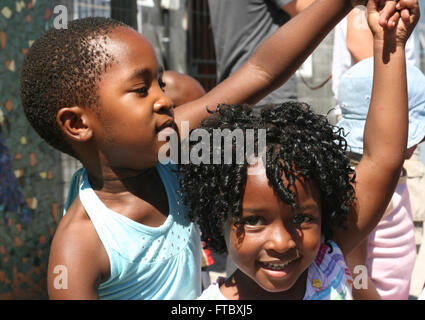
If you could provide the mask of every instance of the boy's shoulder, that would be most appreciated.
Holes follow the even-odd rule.
[[[106,279],[109,275],[109,261],[108,256],[98,236],[94,226],[85,211],[78,195],[67,211],[66,215],[62,218],[55,233],[50,251],[49,268],[49,273],[55,273],[56,266],[65,266],[70,278],[76,277],[80,277],[87,280],[86,276],[98,278],[95,281]]]
[[[82,242],[86,244],[90,244],[92,242],[101,241],[97,236],[95,228],[90,219],[87,215],[78,194],[66,212],[64,216],[61,220],[55,233],[54,240],[65,241],[65,244],[71,244],[76,245]],[[71,242],[70,240],[76,240]]]

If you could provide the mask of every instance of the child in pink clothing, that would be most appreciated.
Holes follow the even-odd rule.
[[[392,199],[382,219],[369,236],[368,241],[363,242],[358,248],[347,257],[347,263],[353,273],[354,282],[353,297],[359,299],[408,299],[410,286],[410,281],[416,258],[416,248],[413,219],[410,204],[407,182],[406,171],[403,169]],[[342,111],[342,118],[337,125],[343,128],[347,135],[346,139],[351,151],[352,164],[356,166],[363,153],[363,133],[372,89],[373,69],[374,71],[373,58],[368,58],[360,61],[345,73],[341,79],[339,90],[339,100]],[[406,159],[410,157],[418,144],[425,138],[425,75],[417,68],[407,63],[407,74],[409,117],[409,130]],[[369,278],[368,284],[361,284],[356,288],[356,277],[361,275],[355,268],[360,265],[366,265]]]
[[[367,257],[366,264],[369,275],[377,290],[382,299],[408,299],[410,286],[410,281],[414,266],[416,257],[416,248],[413,219],[411,210],[408,189],[407,191],[406,177],[401,177],[386,214],[374,230],[369,237],[367,247]]]

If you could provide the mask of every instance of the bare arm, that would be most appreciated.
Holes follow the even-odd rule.
[[[298,14],[303,10],[306,8],[316,0],[292,0],[292,1],[282,7],[282,9],[292,17],[296,16]]]
[[[391,30],[381,28],[378,23],[379,15],[376,9],[376,1],[368,0],[368,21],[374,35],[374,76],[371,101],[364,132],[364,151],[362,159],[356,169],[356,175],[355,192],[357,201],[348,217],[348,230],[338,230],[335,235],[335,239],[345,254],[350,252],[370,233],[380,220],[391,198],[400,175],[406,149],[408,121],[407,94],[405,55],[404,47],[408,37],[419,19],[419,9],[416,0],[400,0],[399,4],[410,4],[411,12],[408,22],[400,19],[395,29]],[[394,7],[389,11],[394,12],[395,2],[388,2],[388,8]]]
[[[373,37],[367,22],[367,18],[365,13],[362,9],[354,8],[347,16],[347,47],[355,63],[362,60],[373,56]]]
[[[201,98],[190,103],[184,104],[175,110],[175,120],[178,126],[181,126],[181,121],[189,121],[190,129],[197,127],[202,119],[209,115],[205,108],[215,109],[219,103],[236,104],[244,102],[254,104],[269,93],[283,84],[298,68],[330,31],[352,8],[351,1],[347,0],[316,0],[314,3],[284,25],[261,45],[247,62],[237,71]]]

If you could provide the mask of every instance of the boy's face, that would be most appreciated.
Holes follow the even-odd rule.
[[[172,101],[164,94],[161,75],[154,50],[149,42],[132,29],[120,27],[110,32],[110,40],[106,45],[107,52],[113,56],[114,61],[101,77],[98,88],[98,96],[99,112],[91,114],[93,131],[96,142],[110,167],[137,169],[151,167],[158,162],[158,153],[161,146],[167,142],[158,140],[159,132],[170,131],[171,127],[175,127]]]
[[[295,186],[297,208],[295,214],[290,205],[286,204],[279,199],[270,185],[265,173],[260,175],[248,175],[242,206],[242,226],[239,227],[230,222],[227,241],[228,249],[237,267],[265,290],[271,292],[281,292],[292,288],[296,282],[313,261],[320,246],[321,228],[320,194],[317,187],[310,182],[300,179],[296,179]],[[283,176],[283,180],[286,185],[287,181]]]

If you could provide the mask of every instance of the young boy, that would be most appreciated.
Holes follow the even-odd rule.
[[[294,72],[339,20],[351,10],[353,4],[360,4],[366,1],[330,0],[317,0],[313,5],[289,22],[265,42],[240,70],[198,100],[182,105],[174,113],[172,101],[164,94],[159,67],[151,43],[127,26],[109,19],[91,18],[71,22],[67,29],[51,30],[34,43],[24,62],[21,77],[21,96],[27,118],[40,135],[54,147],[79,159],[85,168],[79,194],[60,223],[52,244],[48,272],[48,287],[50,299],[193,299],[200,294],[200,247],[199,231],[185,218],[186,214],[176,193],[178,182],[171,165],[165,166],[158,163],[158,154],[165,141],[159,141],[159,135],[169,135],[177,130],[183,120],[189,121],[190,129],[195,128],[209,114],[206,107],[213,108],[219,103],[235,104],[243,102],[254,103],[279,86]],[[389,0],[381,14],[389,26],[398,19],[398,15],[389,16],[393,9]]]

